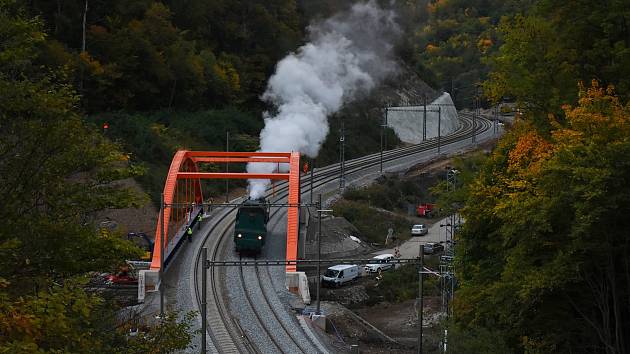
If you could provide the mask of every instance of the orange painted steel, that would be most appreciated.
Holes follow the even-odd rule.
[[[177,208],[173,216],[171,204],[180,202],[179,197],[181,192],[178,188],[177,179],[177,175],[181,169],[197,171],[197,166],[190,158],[185,150],[181,150],[176,152],[171,163],[167,176],[163,192],[165,208],[163,212],[164,220],[162,220],[164,233],[165,245],[168,245],[170,240],[169,235],[170,227],[170,222],[172,218],[175,220],[175,232],[182,218],[188,210],[188,203],[202,203],[203,199],[200,182],[199,180],[195,180],[193,186],[194,200],[189,200],[190,195],[187,190],[187,184],[185,192],[185,213],[181,214],[181,208]],[[160,215],[158,215],[158,220],[156,228],[153,256],[151,264],[151,269],[159,269],[161,265],[162,250],[161,247],[162,242],[160,222]]]
[[[299,224],[299,208],[295,206],[288,207],[287,220],[286,260],[297,260]],[[288,201],[289,205],[296,205],[299,203],[300,185],[300,172],[299,153],[293,152],[291,154]],[[286,265],[286,272],[296,272],[296,265]]]
[[[250,162],[255,162],[268,163],[272,162],[289,163],[291,159],[282,157],[281,158],[275,157],[271,158],[253,157],[252,158],[240,157],[229,158],[225,157],[208,158],[198,157],[194,157],[193,160],[195,162],[236,162],[234,163],[243,162],[241,163]]]
[[[276,158],[281,157],[290,158],[292,153],[288,152],[233,152],[219,151],[215,152],[197,151],[187,151],[188,155],[187,156],[192,158],[197,157],[205,157],[209,158],[220,157],[267,157],[271,158],[276,157]]]
[[[214,172],[180,172],[176,175],[178,179],[273,179],[290,180],[290,173],[236,173],[232,172],[228,173]]]
[[[295,152],[213,152],[180,150],[174,156],[167,176],[164,188],[164,240],[166,247],[173,241],[175,233],[184,229],[180,229],[189,223],[193,213],[199,209],[189,209],[190,205],[203,203],[200,179],[256,179],[289,180],[289,190],[288,201],[289,205],[295,205],[299,204],[299,195],[300,191],[299,178],[300,170],[299,153]],[[227,162],[241,162],[284,163],[289,165],[289,173],[219,173],[199,172],[198,163],[225,163]],[[287,219],[286,260],[297,260],[297,255],[299,224],[299,208],[295,206],[288,206]],[[153,257],[151,264],[151,269],[159,270],[161,263],[161,241],[160,215],[158,221],[156,229]],[[296,271],[296,265],[286,267],[286,271]]]

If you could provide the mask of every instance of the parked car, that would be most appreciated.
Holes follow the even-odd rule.
[[[333,286],[338,287],[347,282],[357,279],[359,276],[359,269],[357,265],[335,265],[327,269],[322,278],[322,286]]]
[[[423,253],[426,254],[436,254],[444,251],[444,246],[439,243],[435,243],[431,242],[433,243],[428,243],[423,246]]]
[[[426,235],[428,232],[428,228],[423,224],[416,224],[418,225],[413,225],[411,229],[411,235],[414,236],[419,236]]]
[[[375,273],[393,268],[394,264],[390,262],[395,259],[394,255],[390,254],[382,254],[376,256],[372,258],[369,263],[364,266],[365,271],[369,273]]]

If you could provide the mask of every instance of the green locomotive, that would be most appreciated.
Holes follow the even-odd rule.
[[[267,233],[267,223],[269,219],[269,203],[263,198],[259,199],[247,199],[239,208],[236,218],[234,235],[234,239],[236,251],[240,253],[259,254],[266,241]]]

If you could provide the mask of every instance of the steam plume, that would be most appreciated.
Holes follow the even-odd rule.
[[[391,57],[394,40],[399,32],[394,12],[380,8],[373,0],[365,3],[355,4],[350,10],[309,26],[309,42],[277,63],[276,71],[269,81],[262,99],[274,104],[277,108],[276,113],[264,112],[265,126],[260,134],[261,152],[297,151],[310,157],[316,157],[329,131],[327,117],[341,109],[343,105],[374,88],[380,81],[397,69]],[[255,199],[262,196],[270,180],[250,180],[250,197]],[[260,163],[250,163],[247,167],[248,172],[269,173],[276,171],[276,164]],[[280,170],[286,171],[289,167],[280,165]]]

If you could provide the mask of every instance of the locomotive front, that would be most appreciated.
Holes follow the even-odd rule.
[[[265,243],[267,235],[267,224],[269,217],[269,206],[265,198],[259,199],[247,199],[239,208],[236,218],[234,236],[236,251],[240,253],[244,253],[259,254]]]

